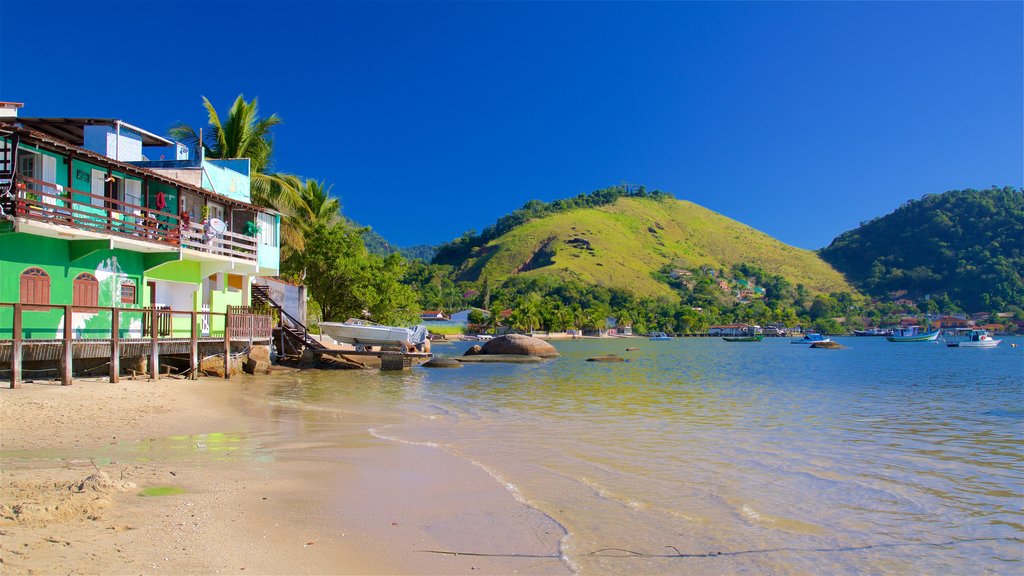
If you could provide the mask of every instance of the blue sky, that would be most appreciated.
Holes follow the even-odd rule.
[[[4,0],[0,5],[0,99],[26,102],[22,116],[112,116],[162,134],[175,120],[204,125],[203,95],[224,112],[236,95],[259,96],[262,112],[280,114],[274,169],[331,182],[346,214],[400,245],[443,242],[487,225],[531,199],[553,200],[620,183],[645,184],[710,208],[802,248],[820,248],[842,232],[924,194],[969,187],[1024,184],[1024,3],[521,3],[161,2],[53,4]]]

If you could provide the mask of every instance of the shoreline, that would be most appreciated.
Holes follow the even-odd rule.
[[[571,573],[559,557],[561,526],[520,502],[483,469],[440,448],[393,441],[373,435],[369,429],[380,424],[378,415],[358,411],[327,415],[316,429],[328,426],[328,435],[309,434],[291,429],[309,415],[267,398],[271,377],[254,378],[106,382],[95,380],[76,381],[72,387],[37,383],[0,391],[0,564],[6,574],[55,573],[172,573],[205,574],[218,572],[333,574]],[[139,497],[144,488],[174,487],[183,493],[157,497]],[[494,557],[431,553],[424,550],[496,553]]]

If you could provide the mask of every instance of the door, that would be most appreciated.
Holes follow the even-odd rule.
[[[91,171],[90,182],[90,193],[92,196],[89,203],[93,206],[102,208],[104,204],[105,188],[105,183],[106,173],[100,170],[93,169]]]

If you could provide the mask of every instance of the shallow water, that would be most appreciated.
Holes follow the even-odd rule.
[[[365,419],[375,436],[393,441],[432,445],[477,464],[524,502],[565,527],[560,554],[571,569],[586,574],[665,573],[881,574],[970,573],[1020,574],[1024,565],[1024,338],[1010,338],[995,350],[950,349],[935,343],[890,344],[881,338],[845,338],[843,350],[814,350],[777,338],[758,343],[727,343],[719,339],[680,339],[667,342],[607,339],[555,343],[563,357],[540,364],[476,364],[457,369],[415,369],[407,373],[313,372],[282,380],[273,386],[273,401],[305,413],[301,434],[318,441],[331,436],[331,422],[341,414]],[[585,358],[611,352],[630,358],[626,363],[586,363]],[[434,347],[437,355],[459,355],[469,344]]]

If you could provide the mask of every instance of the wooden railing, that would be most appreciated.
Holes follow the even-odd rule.
[[[192,222],[182,236],[182,246],[189,249],[253,261],[257,260],[257,253],[258,243],[257,238],[228,231],[217,235],[212,230],[208,232],[204,225]]]
[[[57,185],[18,175],[16,185],[15,216],[100,233],[168,244],[174,246],[180,246],[178,216],[173,214],[70,188],[57,189]]]
[[[124,308],[59,304],[29,304],[0,302],[0,313],[6,308],[12,309],[10,369],[10,387],[15,388],[21,385],[23,346],[34,341],[53,341],[53,338],[24,338],[26,314],[45,314],[55,309],[63,310],[62,336],[58,339],[62,344],[60,367],[62,385],[70,385],[72,380],[73,344],[107,339],[110,343],[110,382],[117,382],[120,374],[120,346],[122,340],[140,340],[131,336],[122,336],[122,314],[143,318],[142,339],[149,340],[149,373],[151,379],[159,379],[159,342],[171,335],[174,316],[189,316],[188,335],[179,339],[190,341],[190,373],[194,376],[199,364],[198,343],[201,338],[205,342],[223,339],[225,358],[225,378],[230,376],[231,343],[241,341],[269,341],[272,337],[272,318],[266,315],[246,313],[235,314],[230,306],[226,312],[188,311],[154,308]],[[110,313],[110,325],[103,337],[75,338],[74,313]],[[223,335],[202,335],[203,326],[211,324],[210,317],[224,317]],[[168,327],[168,335],[162,334],[164,325]]]
[[[191,222],[184,229],[178,215],[66,187],[60,189],[56,184],[18,175],[16,184],[17,194],[14,204],[14,214],[18,217],[99,233],[119,236],[251,261],[257,261],[258,241],[255,237],[228,231],[219,234],[209,233],[202,223]]]

